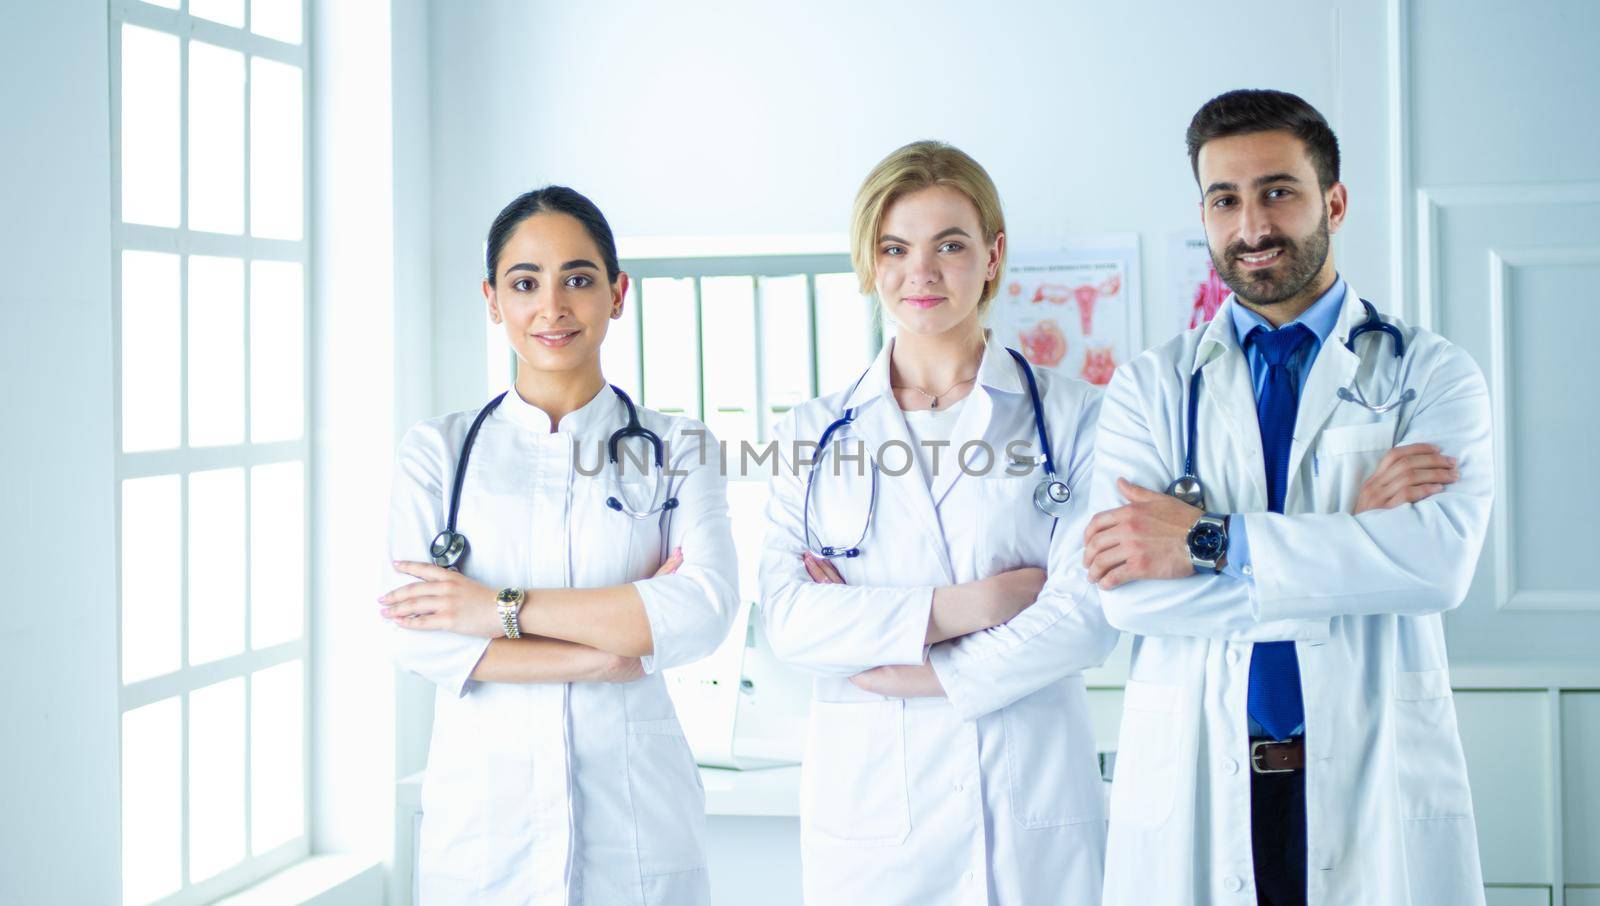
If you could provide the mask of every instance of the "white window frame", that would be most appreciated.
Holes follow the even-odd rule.
[[[121,761],[121,716],[134,709],[175,697],[180,701],[181,804],[180,889],[154,902],[161,904],[205,904],[239,890],[309,855],[311,716],[310,578],[313,573],[309,525],[312,475],[310,425],[311,318],[310,313],[310,12],[307,0],[301,0],[301,44],[288,44],[250,32],[250,0],[245,0],[245,25],[237,28],[189,16],[187,0],[176,11],[133,0],[110,0],[108,33],[111,100],[113,327],[114,414],[116,503],[117,622],[119,662],[122,651],[122,486],[127,479],[180,474],[180,569],[180,668],[167,674],[124,684],[119,663],[119,765]],[[221,467],[244,469],[243,534],[245,551],[250,549],[252,468],[286,461],[302,463],[305,583],[302,592],[301,637],[262,649],[251,648],[250,557],[245,555],[243,583],[245,646],[244,652],[192,667],[189,662],[188,475]],[[158,252],[179,255],[180,304],[179,341],[180,435],[177,449],[130,452],[122,451],[122,259],[124,250]],[[180,42],[179,226],[175,229],[122,222],[122,26],[126,24],[174,35]],[[243,411],[244,441],[235,445],[188,447],[188,258],[192,255],[221,256],[243,260]],[[245,685],[244,746],[244,856],[241,862],[196,884],[190,881],[189,770],[189,692],[241,676]],[[242,236],[189,230],[188,89],[190,38],[245,54],[244,72]],[[250,263],[259,260],[299,263],[302,270],[302,425],[298,440],[250,443]],[[291,64],[302,72],[302,185],[301,240],[282,240],[250,236],[250,56]],[[256,856],[252,854],[251,751],[252,673],[295,660],[302,664],[301,728],[302,824],[296,837]]]

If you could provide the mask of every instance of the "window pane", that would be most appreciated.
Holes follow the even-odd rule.
[[[189,637],[188,664],[200,664],[238,653],[244,649],[245,546],[244,475],[242,467],[189,474],[189,517]]]
[[[251,689],[251,754],[252,852],[258,854],[302,835],[304,822],[302,662],[296,659],[253,674]]]
[[[829,393],[848,388],[870,364],[875,351],[872,347],[871,321],[873,306],[871,299],[859,293],[855,274],[830,274],[816,276],[817,352],[819,388],[822,393]]]
[[[302,237],[303,181],[302,100],[302,74],[300,68],[259,57],[251,57],[250,155],[251,234],[261,237],[296,240]]]
[[[762,278],[759,283],[761,298],[761,313],[764,335],[762,344],[766,397],[769,408],[775,415],[811,398],[811,358],[810,325],[805,275],[790,276]]]
[[[179,475],[165,475],[125,480],[122,489],[121,563],[122,577],[122,607],[121,611],[123,682],[128,683],[173,671],[180,666],[181,535]]]
[[[244,28],[244,0],[189,0],[189,13],[194,16],[206,19],[237,28]]]
[[[303,376],[304,370],[303,307],[303,281],[301,265],[293,262],[255,261],[251,264],[250,322],[251,440],[256,443],[296,439],[303,433]]]
[[[304,483],[302,462],[295,461],[254,467],[251,471],[250,561],[251,643],[257,649],[298,638],[302,632],[305,586],[304,553],[305,548]]]
[[[180,120],[180,70],[178,37],[126,24],[122,26],[121,120],[122,196],[122,218],[124,222],[179,227]]]
[[[302,37],[301,0],[253,0],[251,12],[251,30],[258,35],[290,43],[301,43]]]
[[[245,844],[245,700],[244,677],[238,677],[191,692],[189,703],[189,811],[190,883],[207,879],[244,859]]]
[[[638,284],[632,284],[625,299],[622,317],[608,322],[606,337],[602,346],[602,369],[607,381],[620,387],[637,401],[641,398],[642,389],[639,384],[638,327]]]
[[[244,365],[243,263],[241,259],[193,256],[189,257],[188,303],[186,313],[188,324],[188,432],[190,446],[208,446],[243,442]]]
[[[188,228],[238,235],[243,229],[244,141],[244,54],[196,41],[189,42],[189,195]]]
[[[179,263],[177,255],[125,250],[122,257],[122,410],[124,451],[135,451],[178,447],[180,430],[180,298]]]
[[[643,316],[645,377],[642,394],[645,405],[663,412],[699,417],[699,392],[696,370],[696,331],[694,280],[689,278],[649,278],[642,281],[641,311]]]
[[[181,882],[181,728],[181,706],[178,698],[169,698],[122,714],[122,841],[123,902],[141,905],[177,890]]]
[[[718,440],[725,442],[730,453],[730,463],[737,464],[741,441],[755,441],[757,433],[757,383],[755,349],[756,334],[755,321],[754,280],[749,277],[714,277],[702,279],[702,346],[709,353],[704,356],[705,421]]]

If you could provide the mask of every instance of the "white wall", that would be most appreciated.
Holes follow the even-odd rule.
[[[0,454],[0,513],[17,539],[3,594],[5,617],[0,623],[0,854],[0,903],[114,903],[119,899],[118,664],[115,593],[112,359],[108,36],[105,0],[0,5],[0,85],[6,85],[0,129],[0,379],[6,439]]]
[[[1367,295],[1390,298],[1388,244],[1383,0],[1288,0],[1264,15],[1222,14],[1218,5],[1142,2],[926,3],[570,3],[505,1],[432,4],[435,400],[441,409],[474,406],[482,395],[482,327],[477,313],[483,235],[497,210],[518,192],[552,180],[567,183],[594,197],[621,236],[844,233],[853,193],[873,162],[908,140],[936,136],[966,149],[990,170],[1005,200],[1013,249],[1068,235],[1131,231],[1142,234],[1146,297],[1164,289],[1166,231],[1198,224],[1197,196],[1182,142],[1189,119],[1204,99],[1236,86],[1274,86],[1301,93],[1331,117],[1345,147],[1353,215],[1340,247],[1345,272]],[[1154,318],[1145,333],[1153,338],[1173,331]]]

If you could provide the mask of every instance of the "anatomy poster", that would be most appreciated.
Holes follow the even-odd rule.
[[[999,341],[1020,351],[1036,367],[1047,368],[1101,385],[1109,382],[1116,367],[1140,350],[1139,337],[1138,248],[1136,235],[1076,241],[1052,251],[1028,251],[1012,253],[988,322]]]
[[[1176,330],[1185,330],[1209,322],[1215,315],[1231,291],[1221,279],[1214,267],[1203,232],[1196,230],[1186,230],[1170,234],[1168,270],[1172,280],[1168,305],[1173,314],[1172,326]]]

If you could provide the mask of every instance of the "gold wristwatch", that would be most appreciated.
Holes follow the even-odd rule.
[[[497,595],[496,599],[498,612],[503,624],[505,637],[512,639],[520,638],[519,613],[525,598],[525,592],[522,588],[508,587],[501,590]]]

